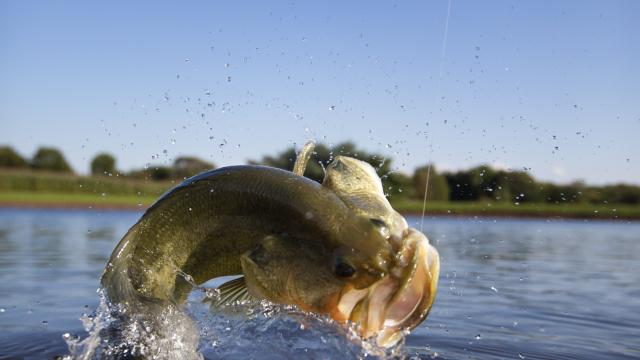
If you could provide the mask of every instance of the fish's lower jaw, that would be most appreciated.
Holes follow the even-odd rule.
[[[399,301],[390,303],[387,309],[384,326],[376,338],[378,345],[384,347],[389,347],[393,346],[426,318],[434,302],[437,291],[440,264],[438,252],[427,242],[421,242],[416,249],[416,257],[422,258],[421,264],[417,267],[409,286],[405,292],[408,298],[414,300],[405,302]],[[416,290],[420,289],[419,296]]]
[[[410,273],[406,275],[406,282],[402,284],[400,288],[388,305],[385,314],[385,327],[390,327],[405,328],[411,329],[418,325],[426,316],[434,302],[437,289],[437,285],[439,273],[439,257],[438,253],[433,246],[432,247],[424,237],[424,241],[417,241],[414,245],[414,253],[410,269]]]

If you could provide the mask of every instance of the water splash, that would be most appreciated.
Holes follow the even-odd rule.
[[[177,359],[261,358],[266,359],[297,358],[330,358],[353,359],[399,358],[405,356],[402,344],[390,349],[381,349],[372,341],[364,341],[357,335],[355,326],[348,327],[337,323],[328,317],[306,313],[292,306],[277,305],[266,301],[247,301],[229,304],[212,312],[210,304],[219,298],[219,292],[212,288],[195,287],[184,306],[178,307],[169,306],[155,315],[127,313],[126,309],[109,304],[104,295],[100,291],[100,304],[94,313],[85,315],[81,319],[88,335],[83,338],[74,334],[66,334],[62,337],[67,342],[69,353],[64,359],[117,359],[135,356],[152,359]]]
[[[81,319],[88,336],[82,340],[78,335],[66,334],[62,335],[69,348],[69,354],[63,359],[116,359],[134,357],[139,357],[151,359],[204,359],[198,351],[198,343],[199,339],[196,325],[190,317],[182,311],[175,307],[169,306],[162,311],[153,315],[145,314],[129,314],[124,308],[109,304],[102,292],[100,292],[100,304],[94,313],[85,315]]]

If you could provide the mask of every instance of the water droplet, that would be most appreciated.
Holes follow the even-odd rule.
[[[190,62],[190,60],[191,59],[187,58],[186,57],[185,62]]]
[[[175,139],[171,139],[171,144],[174,145],[176,144],[176,140]]]
[[[475,336],[475,340],[480,340],[482,338],[480,334],[478,334]]]
[[[4,313],[6,310],[4,308],[0,308],[0,313]]]
[[[525,356],[523,354],[519,353],[518,356],[520,359],[525,359]]]
[[[227,82],[231,82],[232,80],[231,76],[227,76]]]
[[[491,285],[490,289],[495,292],[498,292],[498,289],[496,287],[492,286]]]
[[[337,108],[336,107],[335,105],[331,105],[330,107],[329,105],[329,110],[332,111],[333,111]]]

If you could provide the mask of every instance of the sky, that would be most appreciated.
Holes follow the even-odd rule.
[[[312,139],[332,145],[350,139],[361,148],[393,158],[393,168],[409,173],[416,167],[432,161],[439,170],[455,171],[484,163],[500,168],[529,171],[538,179],[560,183],[582,180],[592,184],[640,183],[640,67],[640,1],[439,1],[207,2],[115,1],[110,2],[9,0],[0,2],[0,144],[10,145],[28,158],[42,145],[61,149],[77,173],[88,173],[90,160],[99,152],[109,152],[117,158],[117,166],[124,171],[150,164],[169,164],[179,155],[195,155],[221,166],[243,163]]]

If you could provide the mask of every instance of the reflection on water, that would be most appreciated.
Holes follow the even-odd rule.
[[[640,357],[640,260],[640,223],[456,218],[430,218],[425,220],[424,231],[440,252],[442,265],[439,293],[430,317],[406,339],[405,352],[420,357],[459,358],[591,359]],[[139,212],[112,211],[27,210],[0,209],[0,359],[20,357],[44,358],[68,352],[62,333],[84,334],[79,317],[95,310],[99,300],[96,290],[100,273],[116,242],[140,216]],[[299,331],[300,344],[308,344],[308,349],[323,349],[322,332]],[[205,315],[195,311],[197,302],[190,305],[201,331],[212,322]],[[299,321],[291,325],[281,318],[281,326],[291,326],[287,338],[295,337]],[[210,343],[200,345],[206,356],[217,356]],[[243,333],[234,335],[239,340],[251,340],[253,333],[242,329]],[[419,218],[411,221],[418,226]]]

